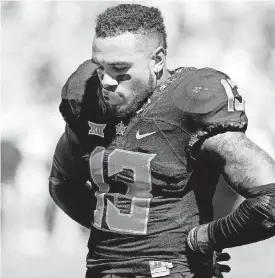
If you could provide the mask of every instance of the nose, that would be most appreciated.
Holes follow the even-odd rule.
[[[117,80],[113,78],[105,72],[101,81],[102,87],[107,90],[111,91],[115,90],[115,89],[118,85],[118,84]]]

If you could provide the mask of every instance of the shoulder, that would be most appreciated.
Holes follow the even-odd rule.
[[[187,71],[183,70],[178,83],[173,93],[174,108],[176,106],[181,113],[182,124],[188,129],[191,134],[189,145],[190,153],[196,150],[195,146],[199,146],[205,139],[215,135],[229,131],[245,132],[247,128],[248,122],[244,106],[245,102],[238,90],[238,86],[232,81],[228,75],[220,71],[210,68],[194,69]],[[193,157],[196,157],[195,153],[193,153]]]
[[[92,110],[94,106],[98,107],[98,96],[96,93],[92,94],[93,91],[97,92],[100,85],[96,71],[96,66],[89,59],[80,65],[76,70],[76,71],[72,73],[63,87],[61,93],[61,101],[59,109],[63,117],[67,123],[71,124],[70,121],[74,121],[79,118],[85,105],[84,104],[88,102],[90,105],[90,110]]]
[[[239,98],[239,102],[242,103],[242,99],[238,91],[238,87],[233,83],[228,75],[220,71],[210,68],[205,68],[197,69],[193,68],[193,70],[187,75],[183,73],[180,77],[181,82],[177,88],[174,98],[177,105],[180,109],[187,113],[206,114],[216,109],[224,104],[229,105],[230,101],[234,102],[234,98]]]
[[[63,88],[62,93],[62,94],[66,95],[67,92],[68,94],[68,90],[72,90],[78,87],[85,85],[85,84],[89,78],[93,75],[96,69],[96,65],[91,62],[91,60],[87,60],[78,66],[78,67],[69,77]]]

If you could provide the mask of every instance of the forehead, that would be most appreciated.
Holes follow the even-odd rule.
[[[92,55],[94,59],[100,62],[112,63],[117,61],[126,60],[130,62],[141,56],[146,54],[147,50],[145,41],[141,38],[137,36],[132,33],[125,33],[114,37],[100,38],[95,37],[93,43],[93,48]]]

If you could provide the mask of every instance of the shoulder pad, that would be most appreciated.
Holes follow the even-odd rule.
[[[87,96],[87,91],[93,90],[97,90],[99,85],[99,81],[97,75],[95,71],[96,67],[89,59],[80,65],[77,69],[68,79],[65,85],[63,86],[61,95],[62,99],[59,109],[66,122],[69,122],[72,118],[78,119],[83,108],[83,101],[86,94]],[[90,92],[89,96],[90,95],[97,95]]]
[[[209,68],[196,69],[188,79],[184,80],[180,83],[174,96],[175,98],[174,100],[176,105],[183,111],[187,113],[196,114],[207,114],[221,106],[225,103],[232,106],[230,102],[234,102],[235,98],[241,103],[242,99],[238,92],[238,88],[230,79],[227,75],[219,71]],[[236,109],[240,109],[239,105]]]
[[[179,108],[183,113],[185,119],[189,119],[193,129],[199,129],[208,130],[213,129],[226,131],[227,130],[238,128],[241,130],[245,130],[247,126],[247,118],[245,114],[244,107],[245,102],[239,93],[238,88],[229,77],[225,73],[209,68],[204,68],[200,69],[197,69],[180,83],[175,91],[173,101],[175,106]]]
[[[188,76],[183,76],[174,93],[173,98],[173,104],[182,111],[183,121],[183,125],[191,132],[191,136],[189,144],[189,152],[192,153],[192,150],[198,142],[203,142],[204,139],[211,136],[228,131],[240,131],[245,132],[248,122],[244,109],[244,101],[238,92],[238,88],[227,75],[219,71],[210,68],[194,69]]]

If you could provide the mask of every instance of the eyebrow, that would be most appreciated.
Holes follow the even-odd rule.
[[[117,62],[106,63],[109,65],[131,65],[132,63],[128,61],[129,62],[125,61],[115,61]],[[101,64],[99,62],[92,58],[91,61],[96,64]]]

